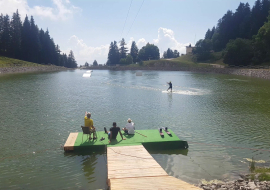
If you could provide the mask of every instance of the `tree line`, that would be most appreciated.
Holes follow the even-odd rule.
[[[139,50],[137,46],[135,41],[132,41],[132,44],[130,50],[129,54],[128,52],[128,48],[125,46],[127,45],[123,37],[119,44],[120,47],[118,49],[118,45],[116,41],[111,42],[110,45],[108,55],[108,59],[106,63],[107,66],[113,66],[117,64],[122,65],[128,65],[130,64],[139,62],[140,64],[142,61],[151,60],[155,60],[160,59],[160,57],[159,48],[153,44],[148,43]]]
[[[180,56],[179,52],[176,50],[173,51],[172,49],[168,48],[167,51],[164,51],[163,56],[163,58],[166,58],[164,59],[169,58],[176,58]]]
[[[34,20],[33,16],[31,16],[30,21],[27,15],[26,16],[23,23],[22,23],[18,9],[10,19],[9,15],[0,14],[0,55],[13,58],[37,63],[42,64],[50,64],[72,68],[76,68],[77,64],[72,49],[68,55],[62,53],[59,46],[55,44],[53,38],[51,38],[48,29],[45,32],[43,29],[39,29]]]
[[[122,65],[127,65],[131,64],[136,63],[142,64],[142,61],[152,60],[156,60],[160,59],[160,54],[159,49],[156,45],[148,43],[139,50],[137,46],[135,41],[132,41],[132,42],[129,54],[128,52],[128,48],[125,46],[127,45],[124,38],[122,38],[122,39],[119,43],[119,49],[118,47],[118,43],[115,41],[111,42],[110,44],[107,62],[106,63],[107,66],[113,66],[117,64]],[[176,50],[172,51],[169,47],[168,50],[164,52],[163,57],[164,58],[174,58],[179,57],[179,52]]]
[[[193,52],[197,61],[205,61],[211,59],[211,51],[218,52],[222,51],[222,54],[224,59],[224,63],[231,65],[257,65],[265,63],[270,63],[270,31],[270,18],[269,14],[270,4],[270,0],[257,0],[251,9],[249,3],[240,3],[235,12],[228,10],[226,14],[222,18],[218,20],[217,26],[215,26],[211,29],[208,29],[205,35],[205,38],[198,41],[195,46]]]

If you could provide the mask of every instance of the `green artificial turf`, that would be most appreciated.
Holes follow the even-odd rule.
[[[106,144],[108,147],[115,146],[128,146],[139,145],[143,144],[146,148],[187,148],[187,143],[186,141],[182,141],[174,134],[172,130],[168,130],[171,134],[172,135],[168,135],[164,130],[163,132],[164,136],[163,137],[160,135],[158,130],[136,130],[135,134],[133,135],[129,135],[123,134],[123,130],[122,132],[123,136],[127,140],[122,140],[120,135],[118,134],[116,140],[112,140],[110,144],[109,142],[108,135],[103,131],[98,131],[97,134],[98,139],[96,140],[91,140],[87,139],[87,135],[83,135],[83,133],[81,131],[78,135],[74,145],[74,150],[81,149],[94,149],[92,150],[100,149],[104,149]],[[106,139],[102,141],[99,140],[103,137]],[[83,136],[83,140],[82,141],[82,136]]]

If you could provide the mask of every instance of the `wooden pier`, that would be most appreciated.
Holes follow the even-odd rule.
[[[123,146],[119,146],[107,145],[107,160],[108,180],[108,184],[111,190],[124,189],[167,189],[190,190],[200,190],[200,188],[168,175],[165,171],[146,150],[143,145]]]

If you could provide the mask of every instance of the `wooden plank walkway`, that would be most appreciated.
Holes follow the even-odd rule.
[[[70,133],[70,134],[64,146],[64,150],[67,151],[75,150],[74,149],[74,145],[78,135],[78,131],[77,133]]]
[[[107,154],[108,184],[111,190],[122,189],[167,189],[190,190],[201,190],[200,188],[168,175],[165,171],[146,150],[143,145],[137,145],[135,146],[111,146],[107,147]]]

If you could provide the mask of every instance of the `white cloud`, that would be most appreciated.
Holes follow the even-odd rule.
[[[106,63],[109,49],[109,44],[98,46],[100,47],[94,47],[88,46],[84,43],[82,39],[79,39],[76,35],[72,35],[74,36],[71,36],[68,42],[69,46],[68,50],[64,51],[65,52],[68,54],[70,50],[70,49],[74,52],[75,58],[78,64],[80,65],[84,65],[86,61],[90,64],[92,64],[94,60],[97,60],[98,64],[102,64]]]
[[[147,41],[143,38],[142,38],[138,40],[137,45],[139,49],[146,45],[147,43]]]
[[[159,47],[161,56],[162,56],[163,52],[167,50],[169,48],[174,50],[178,50],[181,53],[185,53],[186,51],[186,46],[187,46],[191,43],[181,43],[176,40],[174,34],[174,32],[170,29],[160,27],[158,30],[158,37],[157,39],[153,39],[153,43]]]
[[[103,64],[106,63],[110,44],[102,45],[97,47],[93,47],[89,46],[81,39],[79,39],[76,35],[72,35],[68,41],[69,48],[65,51],[64,52],[68,54],[71,48],[73,51],[76,59],[79,65],[84,65],[86,61],[90,64],[92,64],[95,59],[99,64]],[[170,48],[174,50],[178,50],[181,54],[186,52],[186,47],[191,43],[181,43],[176,40],[174,36],[174,32],[170,29],[163,28],[159,28],[158,31],[158,37],[157,39],[153,39],[153,41],[148,43],[153,43],[159,47],[161,56],[163,55],[163,51],[168,50],[166,49]],[[137,42],[136,43],[139,49],[146,45],[148,41],[146,39],[142,38],[136,41],[132,36],[128,41],[126,40],[127,45],[126,46],[129,51],[133,40]],[[119,43],[118,46],[119,48]]]
[[[52,0],[53,6],[53,7],[36,6],[32,7],[29,6],[27,0],[0,0],[0,11],[1,13],[10,15],[14,13],[18,9],[19,12],[22,16],[23,19],[26,14],[29,16],[31,15],[36,16],[43,18],[47,18],[53,20],[66,20],[72,18],[75,13],[81,12],[81,9],[72,5],[68,0],[62,1],[64,0]]]

